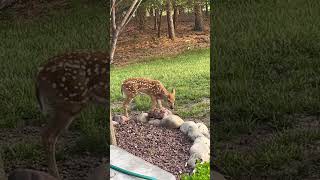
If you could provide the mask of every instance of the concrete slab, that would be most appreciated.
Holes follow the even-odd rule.
[[[151,164],[136,156],[116,146],[111,145],[110,148],[110,162],[111,164],[130,171],[144,175],[149,176],[151,176],[158,179],[159,180],[176,180],[175,176],[172,174],[156,166]],[[120,172],[110,169],[110,180],[141,180],[141,178],[139,178],[120,173]]]

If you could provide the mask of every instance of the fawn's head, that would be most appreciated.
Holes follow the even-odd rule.
[[[175,108],[174,107],[175,101],[175,89],[173,89],[171,94],[170,92],[167,97],[168,104],[171,109]]]

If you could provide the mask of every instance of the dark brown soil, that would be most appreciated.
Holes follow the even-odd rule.
[[[58,143],[58,149],[62,149],[63,157],[62,159],[57,159],[58,166],[60,174],[64,180],[84,180],[89,174],[95,168],[100,165],[102,161],[102,157],[98,155],[86,152],[80,153],[68,153],[68,149],[75,145],[75,142],[79,136],[79,133],[70,131],[64,135],[59,138]],[[12,147],[18,143],[25,143],[40,144],[40,127],[29,127],[31,126],[18,129],[1,129],[0,134],[0,143],[2,147]],[[3,157],[5,162],[5,170],[7,174],[13,170],[17,168],[25,168],[38,170],[48,172],[46,162],[44,157],[44,153],[42,150],[43,157],[35,158],[37,160],[22,160],[8,159],[5,157]]]
[[[188,173],[192,170],[190,167],[186,167],[185,165],[189,157],[189,150],[192,144],[192,141],[178,129],[169,129],[161,127],[158,127],[136,121],[135,117],[131,117],[129,121],[123,124],[119,124],[115,126],[116,130],[116,135],[118,143],[118,146],[135,155],[165,170],[177,176],[182,173]]]

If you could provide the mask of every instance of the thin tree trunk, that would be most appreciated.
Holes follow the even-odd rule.
[[[158,9],[154,9],[154,15],[153,13],[154,17],[154,30],[157,30],[158,18],[159,10]]]
[[[133,0],[133,1],[130,7],[126,12],[125,15],[118,26],[116,23],[116,12],[115,14],[116,9],[116,5],[115,1],[117,0],[111,0],[111,6],[112,4],[111,11],[112,31],[111,46],[110,59],[110,63],[113,63],[117,42],[119,35],[122,31],[124,27],[128,24],[135,13],[137,9],[142,1],[143,0]]]
[[[178,11],[178,7],[176,3],[176,0],[173,0],[173,6],[174,12],[173,17],[174,29],[176,30],[177,29],[177,25]]]
[[[113,34],[111,42],[110,58],[110,63],[113,63],[113,59],[115,54],[116,47],[119,34],[119,31],[115,31]]]
[[[158,28],[158,38],[162,37],[161,36],[161,29],[162,15],[163,11],[162,6],[159,11],[159,15]]]
[[[146,8],[144,6],[140,6],[140,7],[137,11],[137,18],[139,26],[139,30],[143,30],[145,29],[146,15]]]
[[[171,0],[166,0],[166,6],[167,16],[168,30],[168,34],[169,38],[173,40],[175,39],[175,35],[174,28],[173,19],[171,11],[172,9]]]
[[[194,7],[195,19],[195,23],[194,30],[197,31],[203,31],[203,20],[202,11],[201,4],[200,0],[195,0]]]
[[[209,14],[209,8],[208,1],[206,0],[205,3],[205,10],[206,8],[205,14],[208,18]]]

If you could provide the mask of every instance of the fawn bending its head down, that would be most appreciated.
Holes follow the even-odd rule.
[[[162,108],[162,100],[167,99],[169,107],[172,109],[174,108],[175,98],[175,89],[173,89],[172,93],[168,92],[167,90],[160,81],[146,78],[129,78],[122,83],[121,90],[123,95],[126,99],[124,101],[123,105],[125,116],[128,117],[128,107],[131,102],[134,98],[136,96],[140,93],[145,94],[150,96],[152,101],[152,110],[156,109],[155,108],[158,103],[159,108]]]
[[[106,106],[108,103],[108,82],[109,54],[101,52],[89,53],[84,53],[76,52],[74,53],[69,53],[56,56],[50,59],[45,65],[41,67],[36,80],[36,95],[42,112],[48,116],[49,120],[48,124],[42,134],[42,140],[46,149],[49,171],[53,175],[60,179],[56,163],[55,152],[55,145],[60,134],[64,130],[70,125],[73,120],[89,102]]]

